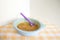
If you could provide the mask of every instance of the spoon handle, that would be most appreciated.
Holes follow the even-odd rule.
[[[25,16],[21,13],[21,14],[30,24],[32,26],[35,24],[33,23]]]

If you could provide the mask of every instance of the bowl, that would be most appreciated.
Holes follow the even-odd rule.
[[[18,33],[22,35],[23,36],[38,36],[38,33],[46,26],[44,24],[37,20],[32,18],[29,18],[31,21],[39,25],[39,28],[37,30],[31,31],[22,30],[17,27],[17,25],[21,23],[22,22],[27,22],[24,18],[20,18],[20,19],[15,20],[13,23],[14,28],[18,31]]]

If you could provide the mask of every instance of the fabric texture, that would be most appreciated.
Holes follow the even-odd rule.
[[[14,24],[12,23],[14,22],[10,23],[4,26],[0,26],[0,40],[60,40],[60,28],[59,27],[55,27],[55,26],[50,24],[46,24],[46,26],[43,30],[38,33],[40,35],[38,36],[23,36],[18,33],[14,28],[12,24]]]

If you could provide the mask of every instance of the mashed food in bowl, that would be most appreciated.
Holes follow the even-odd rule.
[[[33,31],[38,29],[39,28],[38,24],[36,24],[33,26],[32,26],[27,22],[22,22],[16,26],[18,27],[18,28],[22,30],[29,31]]]

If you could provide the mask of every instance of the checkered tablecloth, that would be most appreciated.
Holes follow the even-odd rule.
[[[60,28],[59,27],[55,27],[55,26],[50,24],[46,24],[46,26],[43,30],[38,33],[40,35],[38,36],[22,36],[19,34],[18,33],[13,27],[13,24],[12,26],[13,23],[10,23],[4,26],[0,26],[0,40],[60,40]]]

